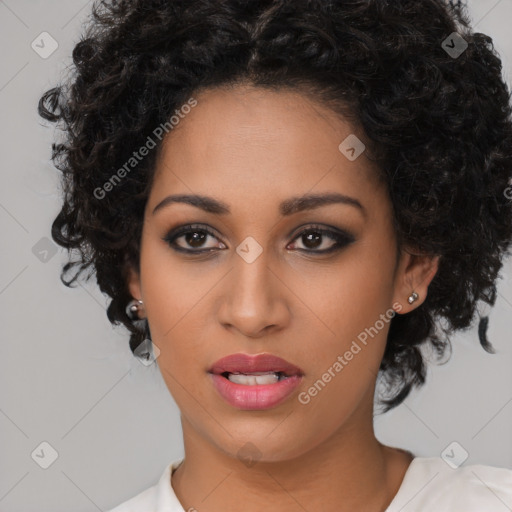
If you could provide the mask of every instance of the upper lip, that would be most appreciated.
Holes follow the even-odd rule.
[[[214,374],[231,373],[246,373],[269,372],[281,372],[287,376],[298,375],[303,375],[304,373],[300,368],[285,360],[279,357],[266,353],[254,355],[250,355],[241,353],[235,353],[222,358],[215,362],[209,370],[209,372]]]

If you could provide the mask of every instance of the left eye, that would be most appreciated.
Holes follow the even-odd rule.
[[[299,250],[308,252],[327,253],[341,248],[342,246],[347,245],[353,241],[353,237],[351,235],[339,233],[335,231],[329,230],[319,227],[313,226],[300,232],[294,239],[295,240],[300,239],[301,243],[305,246],[305,249],[299,249]],[[318,249],[324,245],[324,238],[328,238],[334,242],[330,246]]]

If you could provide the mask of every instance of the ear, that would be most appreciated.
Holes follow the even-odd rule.
[[[134,299],[142,300],[140,277],[138,273],[132,266],[129,266],[126,271],[128,287],[131,295]]]
[[[393,304],[400,304],[400,307],[393,307],[397,313],[406,314],[420,305],[425,301],[428,293],[428,287],[438,270],[441,255],[428,255],[409,252],[406,248],[401,255],[399,264],[395,274],[395,284],[394,289]],[[413,291],[418,294],[418,299],[411,304],[407,301]]]

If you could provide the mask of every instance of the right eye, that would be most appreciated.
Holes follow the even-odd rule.
[[[204,249],[194,250],[194,247],[199,248],[203,247],[206,240],[210,237],[216,238],[215,234],[206,226],[197,224],[183,226],[170,232],[163,238],[173,250],[180,252],[191,253],[199,253],[212,252],[215,248],[211,247]],[[227,248],[221,241],[222,249]],[[176,242],[181,239],[183,239],[182,244]]]

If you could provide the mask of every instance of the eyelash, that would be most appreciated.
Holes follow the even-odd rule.
[[[326,229],[318,225],[312,224],[305,229],[299,232],[293,239],[294,241],[310,231],[332,239],[336,242],[332,247],[320,251],[311,249],[296,249],[301,252],[305,252],[309,254],[320,254],[322,255],[338,251],[355,241],[354,237],[347,232]],[[205,233],[215,238],[218,238],[213,232],[204,225],[195,224],[186,225],[168,233],[163,239],[172,249],[178,252],[190,254],[203,254],[223,249],[216,249],[212,248],[195,250],[186,249],[177,245],[176,240],[182,236],[191,233],[200,232]]]

